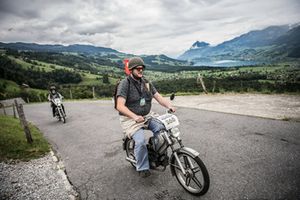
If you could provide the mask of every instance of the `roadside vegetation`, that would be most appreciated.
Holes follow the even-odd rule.
[[[32,136],[33,140],[32,144],[27,143],[25,135],[20,123],[19,119],[16,119],[12,117],[0,115],[0,162],[4,161],[15,160],[19,160],[26,161],[37,158],[41,157],[46,154],[50,151],[50,147],[48,143],[44,138],[40,131],[30,123],[29,126]]]
[[[21,52],[8,50],[0,53],[0,99],[4,99],[16,97],[22,97],[25,101],[34,102],[45,101],[47,96],[47,88],[53,84],[57,86],[62,94],[66,99],[103,98],[111,97],[117,81],[125,77],[122,63],[115,62],[113,57],[91,56],[76,54],[41,52]],[[209,93],[225,93],[229,92],[246,93],[252,92],[257,93],[271,94],[276,93],[289,93],[300,94],[300,63],[294,60],[289,62],[284,62],[272,64],[264,64],[256,66],[228,67],[186,67],[176,66],[166,68],[162,71],[146,68],[145,77],[153,82],[159,91],[164,94],[174,93],[181,94],[199,94],[204,92],[202,85],[199,81],[199,77],[201,77]]]

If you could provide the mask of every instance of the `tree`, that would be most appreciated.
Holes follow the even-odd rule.
[[[108,74],[103,74],[103,83],[108,84],[110,83],[109,80]]]

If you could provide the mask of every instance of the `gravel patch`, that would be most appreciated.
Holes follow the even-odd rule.
[[[78,195],[69,182],[64,171],[63,165],[51,151],[47,156],[27,162],[10,163],[10,164],[0,162],[0,199],[12,199],[16,200],[35,199],[53,200],[68,199],[76,199]]]
[[[176,106],[194,108],[205,110],[220,112],[243,115],[260,117],[273,119],[286,120],[300,121],[300,95],[273,94],[272,95],[260,94],[207,94],[209,95],[186,96],[180,96],[176,97],[173,103]]]

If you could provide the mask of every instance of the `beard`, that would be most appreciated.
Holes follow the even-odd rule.
[[[142,78],[138,76],[133,73],[132,74],[132,75],[135,79],[140,80]]]

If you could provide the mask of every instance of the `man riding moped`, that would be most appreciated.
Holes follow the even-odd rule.
[[[129,60],[128,67],[131,73],[124,79],[119,84],[116,95],[117,96],[116,109],[119,111],[121,126],[127,137],[132,138],[135,143],[134,152],[137,163],[136,164],[136,169],[143,178],[151,175],[147,148],[144,133],[144,128],[151,130],[156,137],[159,134],[160,130],[164,128],[162,124],[150,118],[155,115],[151,110],[153,96],[159,104],[173,112],[175,112],[175,108],[171,105],[170,101],[162,97],[153,85],[153,84],[144,78],[143,73],[145,69],[144,61],[139,57],[134,57]]]
[[[56,106],[52,101],[52,99],[57,98],[61,99],[64,97],[58,92],[57,91],[55,86],[51,86],[49,90],[48,99],[49,102],[51,102],[52,112],[54,118],[55,116],[55,112]],[[65,109],[62,103],[61,105],[64,112],[65,114]]]

